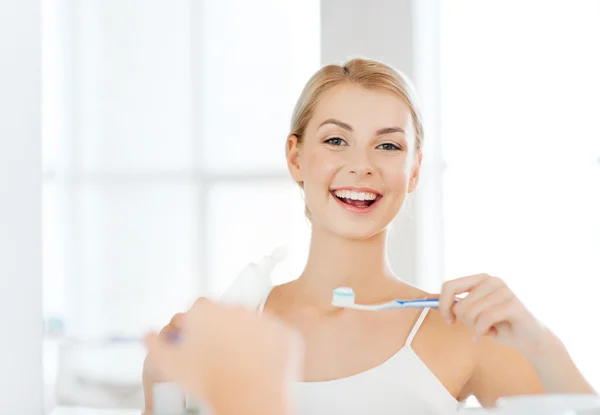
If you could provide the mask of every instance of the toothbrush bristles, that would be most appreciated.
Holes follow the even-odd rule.
[[[354,305],[355,301],[355,297],[354,293],[352,289],[347,287],[342,287],[335,289],[333,293],[332,304],[337,307],[345,307]]]

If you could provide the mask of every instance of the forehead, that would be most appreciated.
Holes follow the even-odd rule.
[[[357,85],[345,84],[335,87],[325,92],[319,97],[311,122],[315,129],[323,120],[334,118],[347,123],[357,128],[381,128],[394,126],[403,128],[408,133],[412,128],[412,119],[410,109],[403,99],[391,92],[378,89],[368,89]]]

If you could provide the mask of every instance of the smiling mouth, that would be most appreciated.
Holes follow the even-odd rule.
[[[367,209],[375,203],[380,199],[381,199],[382,195],[376,193],[366,192],[360,192],[342,189],[340,190],[332,190],[331,193],[332,195],[345,204],[352,206],[359,209]]]

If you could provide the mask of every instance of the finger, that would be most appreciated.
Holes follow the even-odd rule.
[[[185,313],[176,313],[171,319],[168,324],[164,326],[161,330],[159,334],[161,337],[168,332],[175,330],[180,328],[185,317]]]
[[[159,334],[159,337],[166,339],[172,342],[176,342],[178,340],[180,332],[183,326],[183,323],[185,319],[185,313],[177,313],[166,326],[162,328]]]
[[[185,318],[185,313],[176,313],[172,318],[169,323],[170,326],[177,327],[181,327]]]
[[[484,278],[476,285],[468,290],[468,295],[459,301],[460,304],[463,304],[463,307],[468,307],[479,300],[506,286],[502,279],[497,277],[493,277],[483,274],[487,277]],[[456,309],[458,304],[453,308]]]
[[[177,348],[167,341],[154,333],[149,333],[146,338],[146,344],[149,354],[152,358],[153,365],[160,371],[169,377],[176,378],[181,358]]]
[[[202,327],[207,324],[212,325],[214,321],[224,309],[229,308],[222,304],[215,302],[203,297],[201,297],[195,301],[192,307],[188,311],[182,323],[184,327],[192,326],[197,328]]]
[[[474,339],[476,340],[485,335],[495,334],[493,333],[497,331],[497,326],[504,324],[510,324],[516,314],[518,304],[514,299],[510,299],[487,309],[480,314],[475,322],[474,333]]]
[[[452,310],[456,296],[470,290],[486,278],[489,277],[485,274],[478,274],[456,279],[445,282],[442,287],[439,299],[439,310],[442,316],[451,324],[455,319],[455,316]]]
[[[197,298],[191,308],[201,307],[205,304],[210,303],[210,300],[205,297],[199,297],[198,300]]]
[[[479,315],[487,309],[491,308],[508,300],[515,295],[506,287],[502,287],[496,288],[488,286],[481,286],[481,292],[479,292],[479,287],[477,288],[464,299],[460,299],[453,309],[453,312],[460,321],[469,326],[473,327]],[[479,294],[475,296],[474,294]]]

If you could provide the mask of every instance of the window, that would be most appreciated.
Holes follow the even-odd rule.
[[[600,140],[596,117],[600,110],[600,54],[600,4],[596,1],[550,2],[502,2],[496,3],[463,0],[442,2],[442,133],[444,158],[448,165],[444,174],[445,276],[449,278],[484,272],[501,276],[533,312],[563,339],[580,368],[597,389],[600,385],[600,364],[595,356],[600,344],[589,335],[595,326],[595,297],[600,289]]]
[[[288,176],[283,151],[292,108],[305,80],[320,66],[319,3],[315,1],[278,2],[210,1],[199,4],[152,5],[131,0],[123,3],[95,1],[83,6],[48,2],[44,10],[44,123],[46,271],[46,315],[60,315],[74,322],[66,327],[79,334],[84,329],[99,334],[114,330],[133,332],[144,330],[149,322],[160,323],[181,306],[181,299],[219,291],[247,261],[257,260],[279,244],[293,243],[292,252],[306,242],[307,226],[299,191]],[[273,231],[291,222],[292,236],[266,230],[274,222]],[[115,317],[132,308],[137,310],[130,321]],[[302,261],[292,259],[295,271]],[[300,15],[303,24],[295,24]]]
[[[279,245],[287,245],[290,255],[288,264],[277,269],[277,279],[296,277],[306,255],[308,231],[299,190],[288,175],[283,152],[293,105],[306,79],[320,66],[320,2],[313,0],[247,2],[243,0],[163,3],[132,0],[109,2],[100,0],[81,3],[50,1],[43,3],[43,48],[44,238],[44,314],[48,322],[64,321],[66,335],[85,338],[118,334],[136,336],[167,323],[171,315],[186,308],[198,295],[218,295],[248,261],[256,261]],[[46,367],[56,369],[54,362],[46,360]]]

